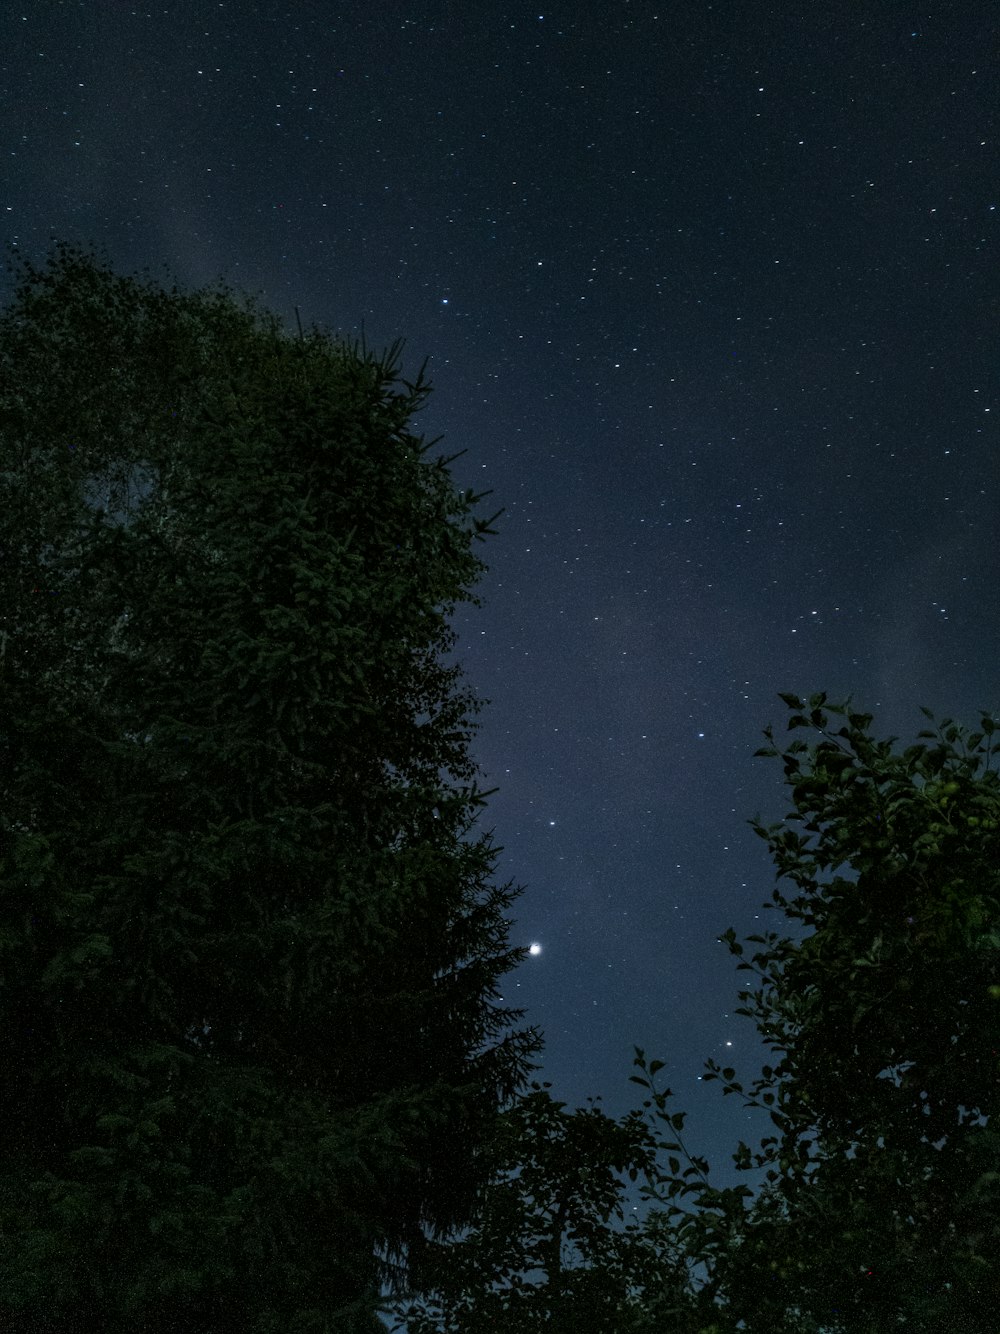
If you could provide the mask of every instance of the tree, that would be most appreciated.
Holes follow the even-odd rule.
[[[460,492],[408,423],[430,392],[422,373],[396,393],[398,344],[381,359],[312,331],[295,339],[226,292],[189,294],[119,277],[84,253],[60,245],[45,272],[29,264],[0,323],[0,501],[3,505],[0,770],[0,1007],[6,1070],[0,1109],[0,1307],[5,1327],[52,1331],[337,1331],[371,1327],[381,1280],[405,1282],[411,1250],[470,1221],[494,1127],[542,1043],[535,1029],[513,1029],[522,1012],[497,1005],[497,981],[524,956],[508,944],[505,911],[520,891],[489,883],[497,853],[490,836],[468,837],[485,799],[467,750],[479,704],[440,657],[455,641],[446,619],[484,569],[471,544],[494,530],[472,512],[483,496]]]
[[[748,1188],[718,1192],[707,1187],[707,1163],[694,1159],[684,1173],[661,1174],[649,1197],[695,1193],[701,1210],[679,1226],[691,1254],[709,1263],[713,1298],[749,1331],[879,1331],[900,1327],[928,1334],[960,1329],[978,1334],[995,1329],[1000,1297],[1000,1145],[996,1119],[1000,1089],[1000,789],[990,716],[971,735],[947,719],[901,753],[871,735],[872,716],[827,703],[822,693],[807,702],[783,695],[792,712],[788,729],[813,728],[823,738],[812,746],[796,739],[781,754],[794,808],[781,824],[752,826],[767,841],[778,871],[800,891],[792,901],[775,889],[774,904],[815,930],[798,944],[773,933],[748,939],[765,947],[738,966],[760,975],[765,985],[739,994],[780,1064],[765,1067],[745,1103],[769,1109],[779,1135],[765,1139],[756,1155],[741,1143],[733,1159],[740,1168],[768,1166],[768,1187],[747,1211]],[[651,1067],[639,1052],[640,1077],[663,1121],[669,1091],[656,1095]],[[725,1093],[744,1093],[733,1071],[708,1060],[706,1078],[722,1079]],[[731,928],[723,937],[736,957],[744,954]],[[763,756],[778,757],[770,728]]]
[[[624,1334],[649,1329],[650,1313],[669,1310],[673,1334],[697,1330],[684,1264],[652,1231],[642,1232],[633,1224],[622,1230],[622,1174],[633,1181],[652,1168],[653,1142],[641,1114],[633,1111],[617,1123],[593,1105],[569,1113],[536,1081],[503,1116],[502,1130],[494,1142],[493,1171],[473,1230],[461,1240],[429,1245],[421,1275],[422,1300],[395,1311],[410,1334],[525,1334],[536,1329],[551,1334]]]

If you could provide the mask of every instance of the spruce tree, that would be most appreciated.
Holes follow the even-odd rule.
[[[498,982],[524,955],[508,945],[506,911],[520,890],[490,880],[498,849],[472,829],[485,802],[469,752],[478,702],[444,658],[455,642],[447,619],[484,569],[472,546],[494,530],[473,512],[482,496],[455,490],[445,460],[409,428],[430,386],[398,377],[399,344],[381,357],[316,331],[287,337],[276,320],[224,290],[189,293],[118,275],[91,255],[61,244],[42,271],[25,261],[13,303],[0,316],[0,682],[0,1028],[5,1054],[0,1112],[0,1314],[5,1328],[52,1331],[316,1331],[370,1328],[381,1284],[433,1238],[470,1221],[495,1120],[526,1078],[541,1039],[499,1001]]]

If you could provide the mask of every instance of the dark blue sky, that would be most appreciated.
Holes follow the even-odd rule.
[[[544,1077],[573,1106],[596,1094],[616,1116],[640,1099],[628,1080],[634,1043],[664,1060],[692,1149],[709,1155],[719,1186],[740,1181],[728,1158],[738,1139],[768,1130],[699,1076],[706,1056],[734,1063],[749,1084],[762,1056],[750,1023],[734,1016],[741,974],[718,934],[782,928],[777,912],[762,913],[774,875],[747,819],[784,813],[779,765],[752,757],[765,724],[785,718],[777,690],[847,694],[908,743],[923,724],[918,704],[967,720],[1000,703],[997,603],[998,103],[996,22],[984,3],[852,5],[613,3],[228,3],[23,0],[0,16],[4,237],[41,263],[53,237],[104,247],[118,270],[199,287],[221,276],[294,323],[294,315],[381,348],[403,336],[408,377],[428,355],[435,392],[418,423],[450,455],[458,484],[494,490],[482,513],[507,508],[486,548],[485,608],[457,614],[458,654],[487,706],[475,749],[486,787],[500,786],[483,821],[504,848],[497,876],[525,884],[512,939],[542,944],[504,989],[546,1033]]]

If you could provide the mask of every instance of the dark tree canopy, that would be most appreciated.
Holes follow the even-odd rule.
[[[61,245],[45,271],[26,264],[12,305],[0,316],[1,714],[0,729],[0,1021],[6,1060],[0,1112],[0,1323],[45,1329],[307,1331],[367,1328],[387,1261],[404,1265],[408,1247],[469,1221],[495,1117],[524,1081],[541,1040],[499,1001],[498,981],[524,954],[508,947],[506,910],[519,891],[489,881],[497,853],[488,835],[468,837],[484,801],[468,751],[478,703],[443,657],[455,640],[446,618],[484,569],[471,544],[492,529],[472,511],[482,496],[455,491],[446,466],[408,426],[430,389],[397,377],[397,346],[381,359],[315,331],[295,337],[225,292],[190,294],[120,277],[88,255]]]
[[[568,1113],[537,1081],[504,1115],[494,1146],[495,1170],[474,1229],[459,1242],[432,1244],[427,1251],[423,1301],[400,1307],[398,1315],[409,1334],[621,1334],[642,1328],[637,1319],[675,1298],[686,1307],[687,1270],[650,1235],[631,1226],[622,1230],[622,1174],[633,1179],[652,1168],[652,1140],[641,1113],[633,1111],[618,1124],[594,1105]],[[689,1334],[696,1326],[670,1322],[672,1334]]]
[[[767,1167],[768,1188],[746,1213],[747,1187],[719,1192],[708,1190],[705,1161],[661,1177],[677,1191],[696,1194],[702,1210],[684,1223],[691,1253],[712,1269],[710,1287],[729,1319],[753,1334],[912,1330],[922,1334],[993,1334],[1000,1308],[1000,862],[1000,784],[995,721],[986,715],[972,734],[947,719],[903,751],[871,734],[872,717],[817,695],[807,702],[788,694],[789,730],[812,729],[818,741],[793,740],[780,752],[773,743],[759,754],[781,758],[794,807],[778,825],[751,822],[770,848],[779,876],[797,887],[793,899],[774,889],[772,906],[814,930],[798,943],[774,933],[748,938],[762,948],[737,967],[758,973],[763,985],[739,995],[779,1063],[756,1079],[746,1105],[768,1108],[777,1131],[755,1155],[742,1143],[733,1158],[739,1168]],[[719,1078],[727,1092],[745,1096],[733,1070],[708,1061],[706,1078]],[[739,959],[745,952],[730,929],[723,937]],[[654,1099],[663,1119],[666,1091]]]

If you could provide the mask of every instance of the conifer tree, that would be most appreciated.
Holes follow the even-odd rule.
[[[0,1106],[0,1324],[30,1331],[317,1331],[370,1329],[380,1286],[431,1238],[469,1221],[496,1117],[524,1081],[541,1039],[499,1002],[498,981],[524,954],[508,945],[506,911],[519,890],[490,880],[498,848],[471,830],[485,802],[468,749],[479,703],[443,658],[455,641],[447,618],[484,569],[472,546],[494,530],[472,512],[483,496],[455,490],[445,460],[409,428],[430,387],[398,377],[398,343],[382,358],[313,330],[295,337],[226,291],[189,293],[118,275],[91,255],[62,244],[42,271],[24,261],[15,299],[0,318],[0,1029],[4,1052]]]

